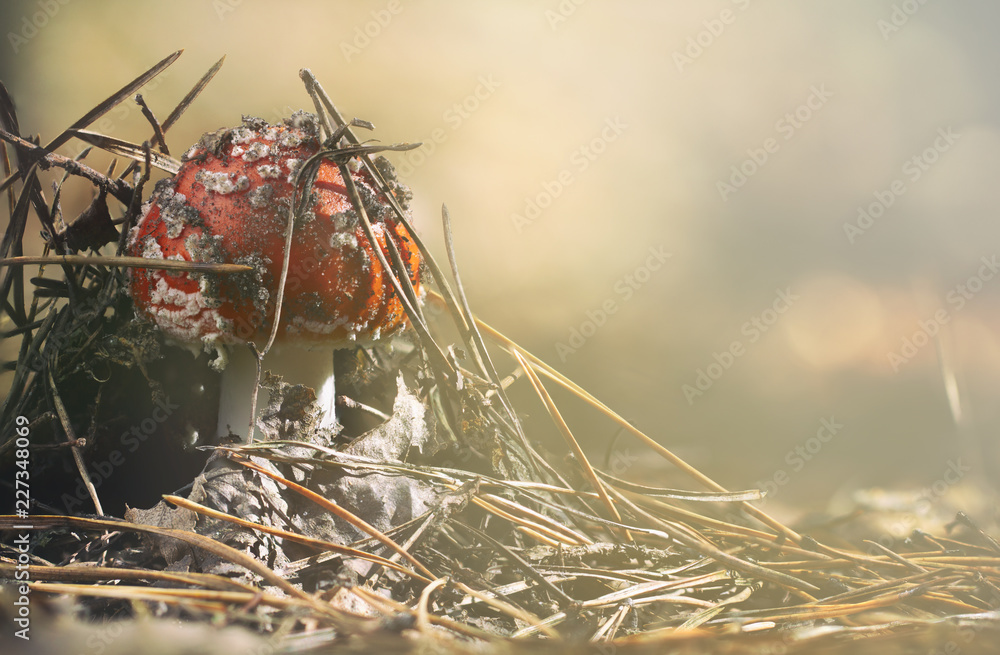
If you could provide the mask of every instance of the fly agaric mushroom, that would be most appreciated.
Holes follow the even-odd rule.
[[[176,176],[159,182],[128,240],[128,254],[142,257],[249,264],[255,271],[228,276],[149,269],[132,269],[129,288],[137,311],[173,340],[216,353],[211,366],[223,371],[219,421],[220,433],[247,422],[257,363],[249,349],[241,345],[227,355],[226,346],[267,339],[272,329],[285,248],[288,211],[293,198],[303,198],[304,188],[293,196],[297,169],[321,148],[316,117],[299,111],[280,126],[245,117],[241,126],[207,134],[185,154]],[[366,171],[351,173],[378,243],[370,243],[349,198],[338,165],[322,159],[304,216],[296,216],[275,350],[262,364],[294,384],[305,384],[314,388],[323,412],[322,427],[335,426],[332,348],[368,343],[401,330],[407,323],[406,311],[372,248],[385,248],[388,238],[394,242],[416,291],[421,258],[412,239]],[[331,349],[321,353],[293,348],[289,345]],[[405,188],[398,187],[396,196],[407,195]]]

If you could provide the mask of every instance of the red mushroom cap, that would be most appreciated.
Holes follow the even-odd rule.
[[[289,205],[292,200],[294,175],[300,165],[320,149],[314,117],[300,112],[280,126],[245,117],[243,126],[208,134],[184,156],[184,162],[176,176],[158,183],[138,222],[129,235],[128,255],[189,261],[250,264],[254,273],[220,275],[133,268],[129,287],[137,310],[175,340],[203,343],[208,350],[219,344],[266,338],[274,318],[275,295],[280,278]],[[408,319],[362,228],[336,164],[323,160],[312,190],[314,203],[308,216],[296,221],[278,335],[280,339],[337,345],[370,341],[401,329]],[[415,289],[419,289],[420,256],[412,239],[365,171],[352,174],[381,249],[389,238],[396,243]],[[395,195],[406,195],[401,186]]]

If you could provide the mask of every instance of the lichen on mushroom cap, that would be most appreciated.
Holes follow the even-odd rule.
[[[128,255],[202,262],[249,264],[255,271],[230,276],[133,268],[129,288],[137,311],[175,341],[197,345],[216,355],[212,365],[225,369],[227,359],[224,345],[265,340],[272,328],[285,244],[285,234],[297,169],[321,148],[316,117],[301,111],[277,126],[246,116],[241,126],[204,135],[185,155],[177,175],[158,183],[128,241]],[[408,322],[403,306],[372,247],[385,248],[387,238],[395,242],[414,287],[419,290],[420,257],[413,240],[365,169],[351,173],[379,244],[370,244],[349,198],[337,164],[321,161],[305,215],[296,217],[277,342],[338,346],[369,342],[399,331]],[[397,184],[393,192],[404,205],[409,192]]]

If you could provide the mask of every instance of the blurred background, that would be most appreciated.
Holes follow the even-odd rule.
[[[177,157],[205,131],[237,125],[243,113],[274,121],[310,104],[297,74],[309,66],[346,115],[371,120],[382,142],[424,142],[421,149],[392,157],[414,194],[414,221],[443,264],[440,206],[447,202],[468,299],[480,317],[568,375],[642,429],[730,488],[761,486],[771,491],[769,503],[822,509],[854,489],[876,486],[908,490],[927,500],[951,495],[958,482],[995,480],[1000,376],[1000,184],[1000,101],[996,34],[1000,5],[985,0],[957,3],[898,0],[605,2],[580,0],[486,2],[178,0],[168,3],[20,0],[3,3],[2,79],[17,102],[22,132],[48,140],[118,88],[177,48],[186,52],[142,93],[161,120],[219,56],[228,57],[219,75],[167,137]],[[609,469],[636,480],[674,481],[667,468],[580,401],[556,393],[571,426],[598,462],[610,449]],[[114,109],[90,129],[141,143],[150,130],[133,102]],[[515,393],[527,413],[544,420],[544,410],[521,380]],[[84,184],[62,200],[69,216],[90,202],[90,189]],[[542,439],[550,425],[539,419],[532,427]],[[75,155],[83,145],[71,142],[61,151]]]

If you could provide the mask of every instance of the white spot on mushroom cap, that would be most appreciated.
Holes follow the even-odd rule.
[[[221,318],[215,308],[208,305],[203,294],[199,292],[189,292],[175,287],[164,272],[158,271],[152,275],[152,287],[150,291],[150,305],[146,308],[160,329],[174,338],[185,341],[199,341],[206,335],[218,334],[216,319]]]
[[[329,244],[331,248],[339,249],[343,248],[354,249],[358,247],[358,241],[356,236],[353,232],[337,231],[330,235]]]
[[[261,177],[266,179],[277,178],[281,175],[281,168],[277,165],[263,164],[258,166],[257,165],[257,170]]]
[[[223,194],[227,194],[246,190],[249,186],[249,179],[244,175],[240,175],[234,180],[235,173],[217,172],[213,172],[202,170],[196,171],[195,180],[203,185],[207,191]]]
[[[155,324],[171,341],[188,348],[196,355],[199,349],[216,356],[210,365],[217,370],[224,369],[228,360],[226,351],[222,344],[228,342],[233,328],[232,321],[222,316],[206,295],[200,292],[188,292],[172,286],[170,276],[161,270],[152,275],[153,283],[150,296],[150,305],[144,308]],[[183,259],[178,256],[170,259]]]
[[[222,300],[218,297],[217,288],[212,279],[208,276],[203,276],[199,281],[199,291],[206,306],[216,308],[222,305]]]
[[[163,252],[161,246],[155,239],[150,236],[145,239],[142,245],[143,247],[141,256],[146,259],[163,259]]]
[[[152,206],[152,202],[147,202],[142,207],[140,216],[136,223],[129,232],[128,242],[132,248],[132,244],[136,244],[138,242],[141,229],[147,217]],[[144,253],[142,256],[146,256]]]
[[[244,154],[245,150],[242,146],[238,145],[234,145],[231,151],[231,156],[235,157],[239,157]]]
[[[222,244],[223,236],[220,234],[211,235],[200,231],[190,233],[184,240],[184,245],[192,261],[201,262],[215,262],[219,260],[219,255]]]
[[[336,214],[332,217],[332,221],[334,229],[339,232],[353,232],[360,226],[360,218],[354,210],[350,210]]]
[[[167,236],[172,239],[178,238],[183,230],[189,223],[189,212],[185,211],[187,207],[187,199],[184,194],[176,193],[172,187],[165,187],[160,190],[159,195],[153,198],[151,203],[159,207],[159,218],[166,228]]]
[[[288,183],[294,183],[294,179],[297,171],[302,166],[303,160],[296,158],[289,158],[284,160],[284,165],[288,168],[289,172],[287,179]]]
[[[235,144],[245,144],[255,139],[255,132],[249,128],[244,126],[240,126],[230,131],[230,135],[231,141]]]
[[[273,187],[269,184],[263,184],[251,190],[247,195],[252,208],[261,209],[269,205],[273,192]]]
[[[291,131],[284,131],[281,135],[278,141],[279,145],[286,148],[295,148],[302,144],[303,139],[297,134]]]
[[[268,155],[269,149],[267,145],[258,141],[255,141],[247,148],[245,153],[242,154],[242,159],[247,162],[254,162]],[[235,147],[233,150],[233,155],[237,157]]]

